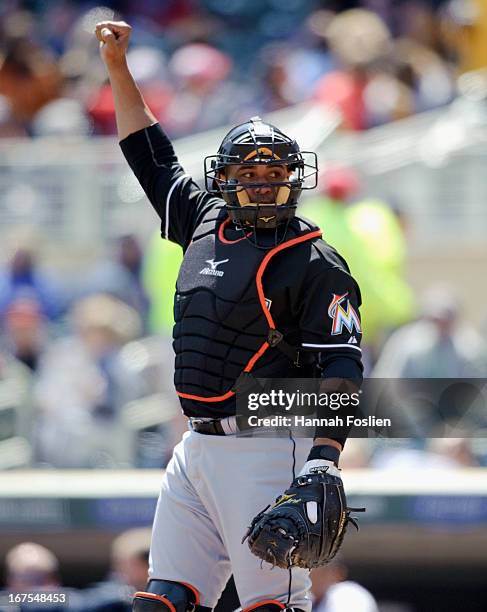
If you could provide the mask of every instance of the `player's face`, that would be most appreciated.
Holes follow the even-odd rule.
[[[291,173],[286,165],[279,164],[266,165],[262,164],[251,165],[232,165],[227,168],[227,180],[232,179],[237,179],[239,183],[244,186],[248,194],[250,202],[242,206],[256,204],[271,204],[276,202],[276,198],[279,185],[272,187],[272,183],[280,183],[288,181]],[[246,184],[254,184],[257,183],[266,183],[266,185],[259,187],[245,187]]]

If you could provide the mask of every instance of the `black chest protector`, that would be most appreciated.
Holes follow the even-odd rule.
[[[320,230],[296,218],[286,240],[270,250],[260,250],[244,237],[231,241],[225,237],[225,229],[229,223],[229,219],[207,221],[200,226],[186,252],[177,281],[175,303],[174,349],[176,354],[175,369],[175,386],[187,416],[225,415],[228,411],[219,412],[235,394],[235,384],[242,372],[252,372],[261,376],[283,376],[290,361],[289,357],[272,347],[280,338],[266,300],[265,289],[265,277],[274,256],[286,249],[292,250],[295,245],[317,238],[321,235]]]

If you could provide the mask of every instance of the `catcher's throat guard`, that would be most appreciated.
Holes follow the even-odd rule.
[[[235,127],[225,136],[216,155],[207,156],[204,161],[204,170],[207,190],[224,198],[230,219],[238,226],[254,230],[253,241],[257,244],[256,230],[275,230],[276,241],[283,239],[289,222],[294,216],[298,201],[302,191],[315,188],[317,184],[317,158],[314,152],[301,151],[297,143],[277,128],[264,122],[258,117],[253,117],[247,122]],[[228,175],[231,166],[246,167],[264,166],[269,167],[277,166],[286,168],[286,176],[281,180],[265,182],[242,182]],[[252,202],[250,193],[261,188],[270,189],[272,194],[271,202]]]

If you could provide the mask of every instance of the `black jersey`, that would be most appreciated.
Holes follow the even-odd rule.
[[[160,218],[162,236],[180,245],[185,255],[178,283],[175,307],[174,347],[176,354],[176,371],[175,380],[183,410],[187,416],[218,417],[235,414],[235,396],[231,391],[237,376],[262,347],[269,326],[258,300],[255,279],[267,251],[259,251],[246,240],[242,229],[233,226],[226,214],[223,200],[199,188],[178,162],[172,146],[158,124],[130,135],[120,143],[125,156]],[[264,351],[251,365],[254,376],[283,378],[315,376],[319,372],[323,377],[360,378],[362,371],[360,342],[361,336],[359,309],[361,302],[359,289],[342,257],[317,234],[316,228],[307,220],[296,218],[290,223],[284,243],[291,247],[276,252],[266,267],[262,280],[265,304],[277,329],[283,334],[287,344],[298,348],[302,355],[299,367],[287,356],[276,348]],[[295,244],[290,242],[307,234],[312,238]]]

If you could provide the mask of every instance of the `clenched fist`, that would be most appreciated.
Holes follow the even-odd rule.
[[[127,49],[131,32],[131,26],[122,21],[103,21],[96,25],[95,33],[100,43],[100,53],[103,60],[108,68],[115,67],[124,63]]]

